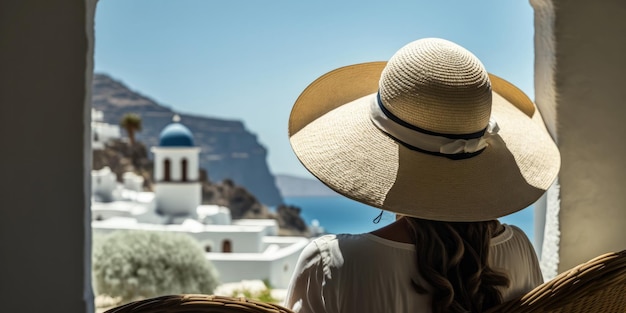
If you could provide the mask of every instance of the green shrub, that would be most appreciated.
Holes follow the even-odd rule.
[[[118,231],[94,241],[93,252],[93,283],[96,294],[117,298],[122,302],[168,294],[195,293],[211,294],[218,285],[217,273],[210,261],[206,259],[203,248],[189,235],[177,233],[167,233],[148,231]]]

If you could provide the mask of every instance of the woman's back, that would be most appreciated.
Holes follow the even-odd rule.
[[[351,235],[342,234],[323,236],[313,241],[302,254],[299,263],[300,267],[295,269],[294,277],[285,305],[301,312],[362,312],[431,312],[431,288],[424,278],[419,274],[415,244],[394,241],[371,234]],[[507,274],[511,282],[509,288],[501,288],[504,301],[530,290],[542,282],[542,278],[532,245],[524,234],[519,228],[507,225],[502,233],[493,238],[490,248],[490,263],[491,267]],[[425,287],[428,293],[419,293],[416,288],[416,284]]]

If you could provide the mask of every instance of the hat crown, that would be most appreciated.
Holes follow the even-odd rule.
[[[477,57],[459,45],[443,39],[429,38],[415,41],[406,45],[393,55],[382,72],[379,84],[379,91],[381,100],[386,109],[399,118],[408,123],[423,129],[444,134],[468,134],[480,131],[487,127],[491,112],[492,93],[488,73]]]

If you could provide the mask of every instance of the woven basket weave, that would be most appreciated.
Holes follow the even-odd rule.
[[[242,297],[228,297],[211,295],[193,294],[184,294],[180,295],[172,295],[162,296],[133,302],[111,309],[104,313],[167,313],[175,312],[180,313],[204,313],[208,312],[215,313],[293,313],[292,311],[279,305],[275,304],[267,303]]]
[[[511,300],[491,309],[487,313],[586,313],[591,312],[614,313],[626,313],[626,250],[620,252],[604,254],[562,273],[553,279],[537,287],[519,298]]]

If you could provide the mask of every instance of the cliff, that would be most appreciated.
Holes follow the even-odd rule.
[[[257,140],[256,136],[247,130],[241,121],[212,118],[203,116],[178,113],[167,107],[161,105],[148,97],[131,90],[123,84],[104,74],[95,74],[93,79],[92,100],[92,107],[104,112],[104,122],[112,124],[118,124],[125,113],[136,113],[142,118],[142,130],[136,134],[136,139],[142,142],[148,147],[158,145],[159,133],[166,125],[172,122],[172,117],[177,113],[181,118],[181,122],[191,130],[194,136],[195,144],[201,148],[200,157],[200,167],[206,171],[210,181],[215,182],[229,180],[243,187],[257,198],[262,203],[269,206],[277,206],[283,202],[273,176],[270,172],[266,160],[267,151]]]

